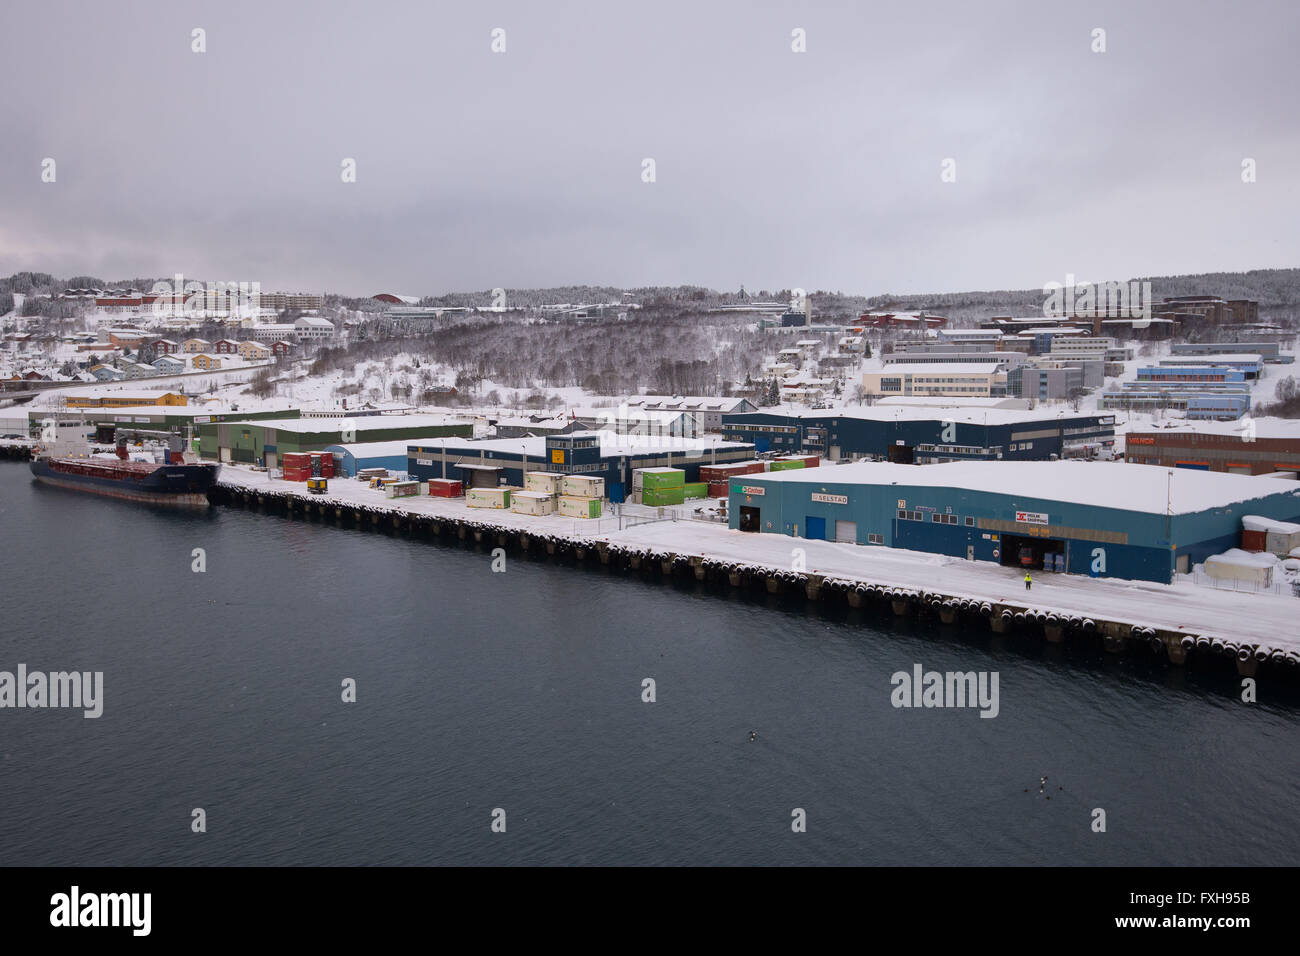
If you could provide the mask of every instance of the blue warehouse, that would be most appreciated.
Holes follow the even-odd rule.
[[[1114,414],[1083,414],[1059,410],[1026,410],[994,407],[881,405],[839,409],[834,412],[761,412],[723,415],[723,436],[729,440],[753,442],[759,452],[816,453],[832,461],[862,457],[906,464],[954,461],[1033,460],[1104,455],[1114,446]]]
[[[700,466],[753,460],[755,452],[753,444],[706,438],[624,435],[606,431],[586,431],[542,437],[475,441],[460,439],[433,439],[408,446],[406,471],[416,479],[447,478],[464,481],[467,487],[508,485],[518,487],[523,485],[525,471],[542,471],[605,478],[607,497],[618,502],[632,481],[632,470],[649,467],[668,467],[684,469],[686,482],[698,481]]]
[[[1053,462],[963,462],[925,468],[870,462],[743,476],[730,480],[729,521],[735,530],[898,548],[1026,567],[1055,569],[1080,574],[1169,583],[1175,573],[1186,572],[1206,557],[1240,545],[1242,515],[1257,515],[1287,521],[1300,521],[1300,484],[1292,480],[1141,465],[1061,461]]]

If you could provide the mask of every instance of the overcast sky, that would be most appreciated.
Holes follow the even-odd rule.
[[[722,289],[824,288],[869,294],[1037,287],[1071,273],[1085,280],[1300,265],[1300,134],[1297,121],[1299,3],[922,2],[918,3],[526,2],[67,2],[4,0],[0,5],[0,275],[24,269],[115,278],[158,274],[261,283],[265,289],[414,294],[587,283],[626,286],[691,283]],[[1257,182],[1242,183],[1242,159],[1256,160]],[[341,182],[343,159],[356,159],[356,183]],[[192,53],[192,29],[206,30],[206,53]],[[1092,53],[1093,29],[1105,29],[1106,53]],[[806,30],[806,53],[791,51],[794,29]],[[56,182],[40,181],[45,158],[55,159]],[[492,53],[492,31],[505,29],[505,53]],[[955,159],[956,182],[942,182],[942,162]],[[656,182],[642,182],[643,159],[654,159]]]

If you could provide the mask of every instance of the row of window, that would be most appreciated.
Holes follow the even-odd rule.
[[[952,525],[960,524],[962,520],[958,515],[933,512],[929,514],[931,522]],[[899,509],[896,514],[900,520],[919,521],[925,521],[926,512],[909,510]],[[974,516],[968,516],[963,520],[966,527],[974,527],[976,523]]]

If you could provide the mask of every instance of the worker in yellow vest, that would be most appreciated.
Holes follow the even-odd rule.
[[[1031,589],[1032,581],[1031,574],[1027,571],[1024,579],[1025,587],[1027,591]]]

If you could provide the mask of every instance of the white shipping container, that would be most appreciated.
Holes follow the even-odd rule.
[[[1204,570],[1209,577],[1225,581],[1233,581],[1257,585],[1264,588],[1271,587],[1273,580],[1274,566],[1277,559],[1265,554],[1256,554],[1237,549],[1231,549],[1222,554],[1210,556],[1205,559]]]
[[[584,498],[603,498],[605,494],[605,483],[603,477],[595,477],[576,475],[566,475],[563,479],[560,491],[561,495]]]
[[[559,513],[564,516],[580,518],[598,518],[601,514],[601,499],[595,498],[587,498],[572,496],[561,496],[558,500]]]
[[[518,513],[536,515],[547,515],[554,514],[556,509],[556,498],[548,494],[532,491],[520,491],[511,495],[511,511]]]
[[[510,497],[510,489],[504,488],[468,488],[465,492],[465,498],[467,506],[472,508],[505,509],[509,507]]]
[[[537,492],[548,495],[559,495],[562,483],[565,476],[559,473],[539,472],[530,472],[525,475],[525,489],[530,492]]]

